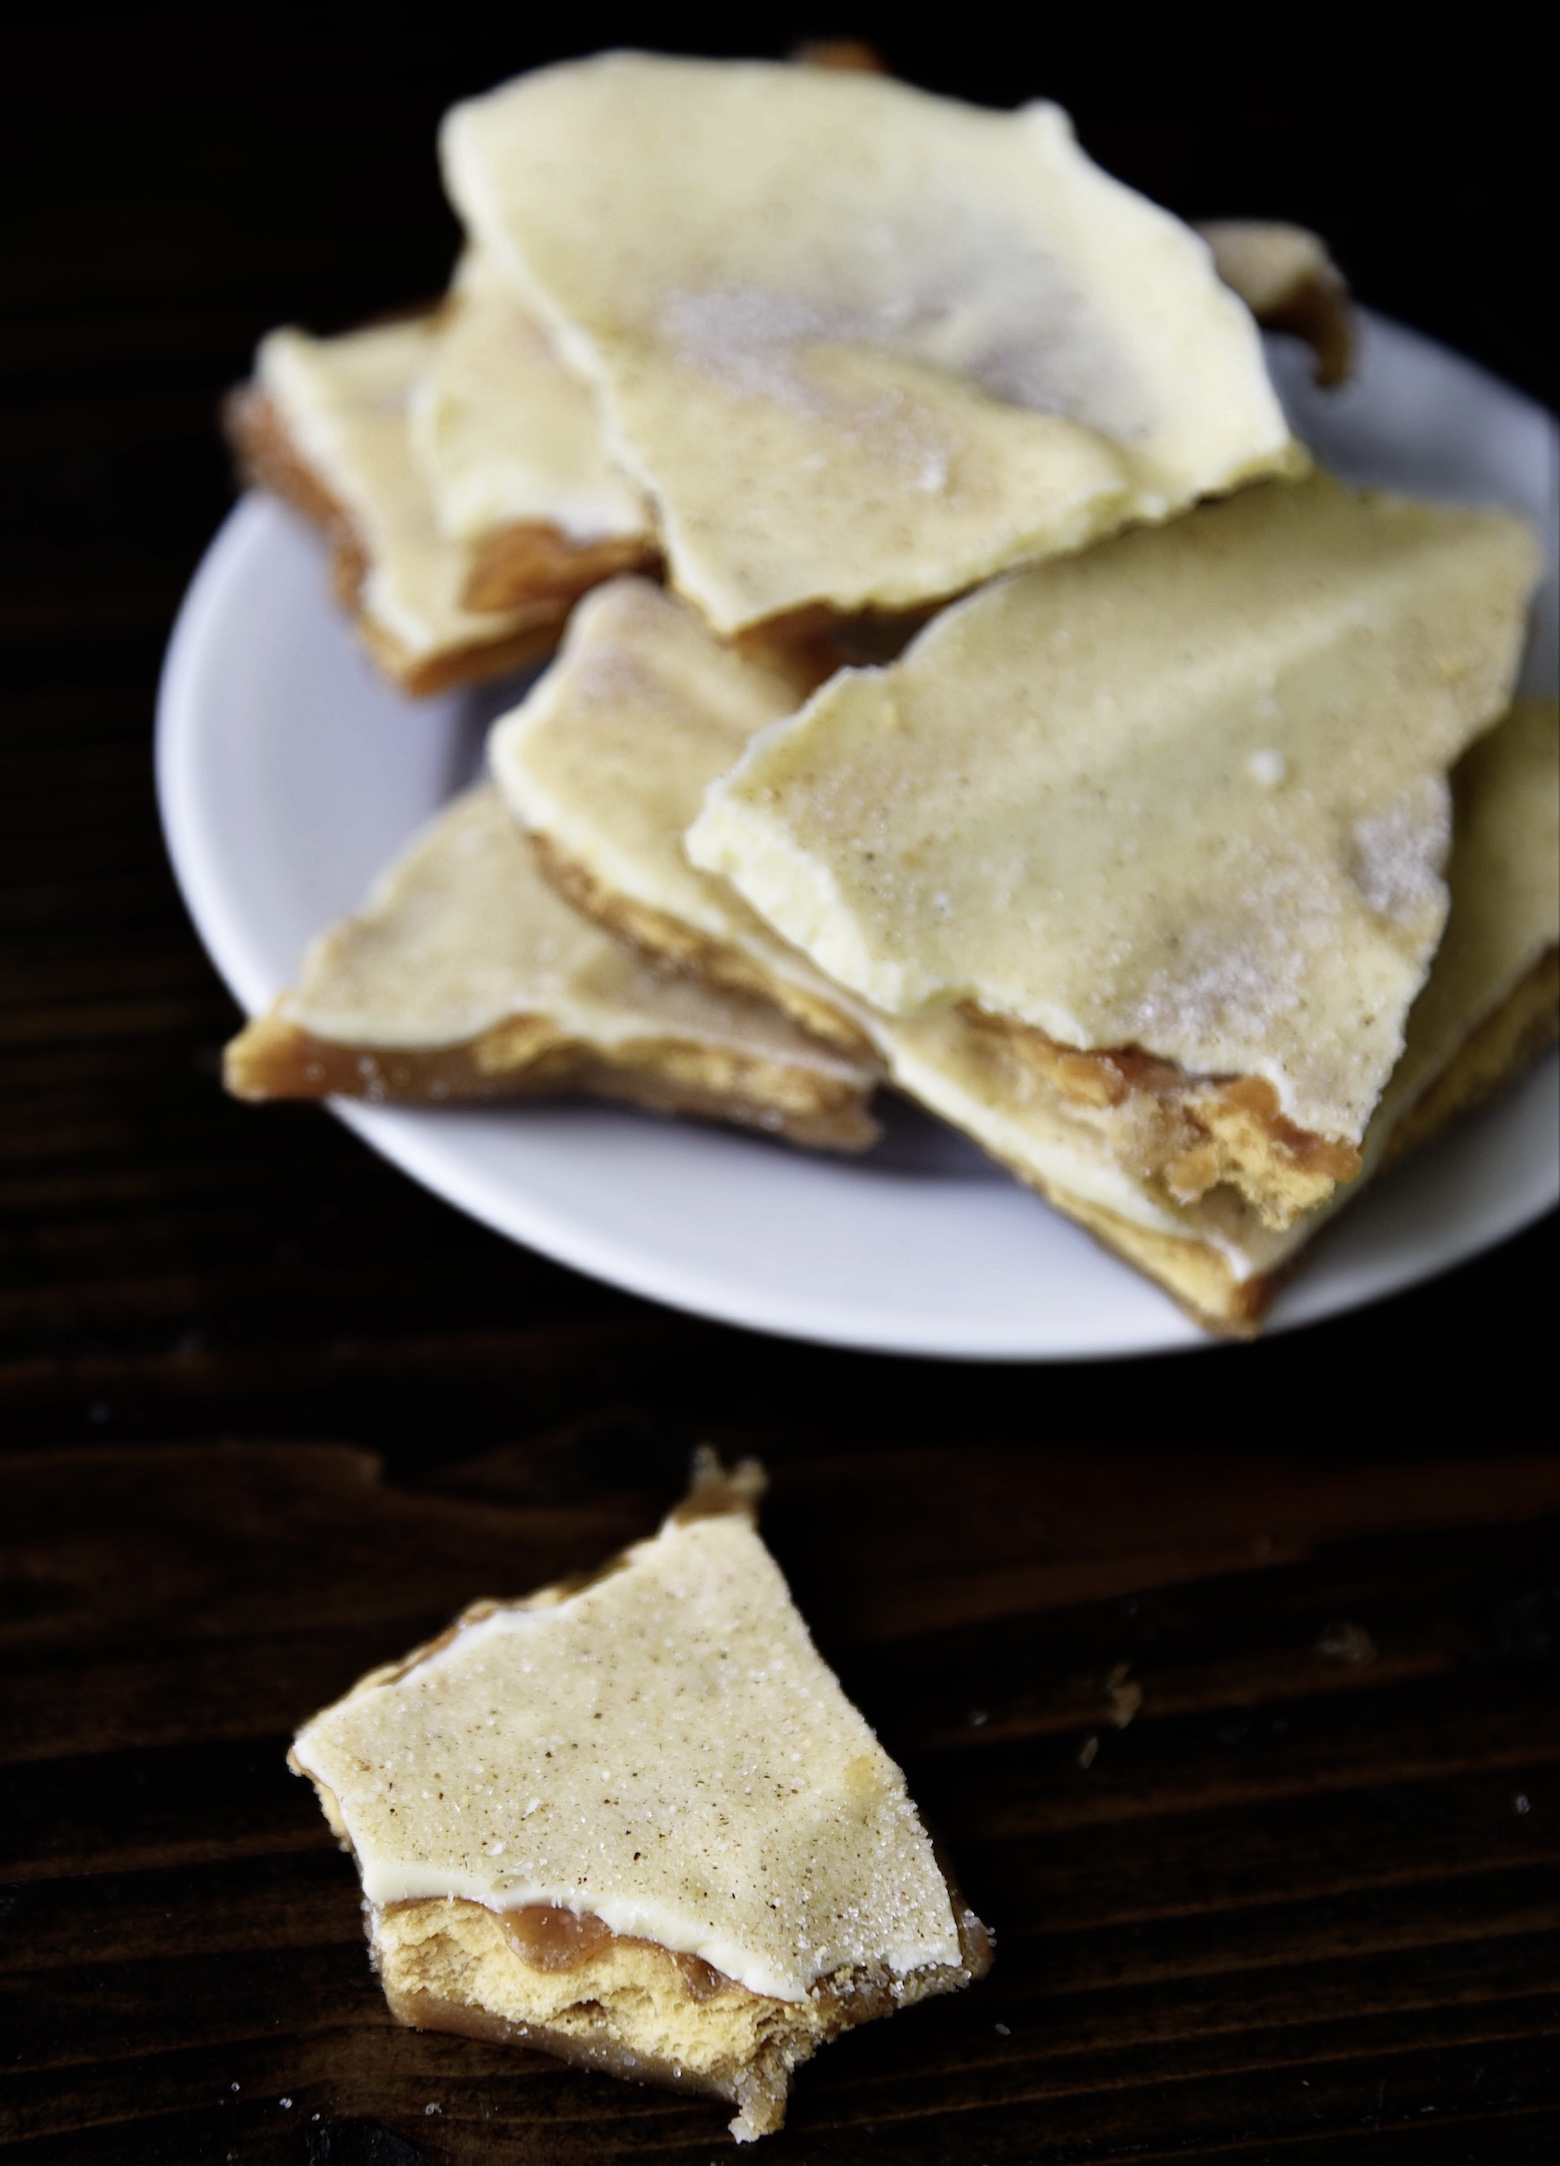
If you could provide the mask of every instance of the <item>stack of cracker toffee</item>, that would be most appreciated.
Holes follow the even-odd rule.
[[[444,175],[468,239],[450,294],[434,313],[327,340],[275,332],[230,417],[246,469],[329,532],[337,588],[386,675],[417,693],[557,656],[490,738],[490,781],[449,807],[306,961],[298,985],[229,1049],[229,1082],[243,1095],[493,1096],[573,1087],[757,1125],[811,1147],[870,1143],[870,1095],[885,1080],[965,1133],[1218,1331],[1250,1332],[1296,1252],[1378,1166],[1511,1075],[1555,1030],[1560,788],[1554,703],[1511,700],[1540,553],[1522,518],[1345,489],[1293,439],[1267,375],[1256,315],[1310,337],[1324,378],[1347,367],[1347,301],[1320,246],[1293,228],[1189,228],[1095,168],[1054,105],[984,112],[861,70],[613,54],[539,71],[454,109],[441,132]]]

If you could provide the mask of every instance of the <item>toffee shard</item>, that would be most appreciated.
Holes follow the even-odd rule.
[[[908,1019],[959,1003],[1067,1049],[1132,1048],[1201,1078],[1251,1078],[1271,1092],[1281,1118],[1323,1141],[1356,1147],[1403,1046],[1403,1027],[1445,923],[1446,772],[1508,701],[1539,558],[1531,529],[1515,515],[1436,507],[1382,494],[1357,496],[1320,474],[1297,486],[1270,485],[995,583],[942,614],[888,670],[840,672],[792,721],[765,732],[711,792],[686,841],[692,862],[719,874],[821,970],[876,1007]]]
[[[573,1090],[745,1123],[808,1145],[859,1148],[877,1133],[867,1111],[874,1073],[804,1033],[764,1002],[720,992],[655,969],[569,908],[542,879],[525,838],[490,784],[459,796],[418,834],[381,876],[364,910],[321,935],[307,954],[297,984],[228,1047],[224,1065],[229,1089],[246,1098],[349,1096],[418,1101],[524,1096]]]
[[[403,688],[418,693],[518,665],[554,645],[564,611],[556,593],[545,593],[508,612],[478,613],[464,606],[469,553],[440,532],[426,484],[410,453],[410,401],[438,343],[437,318],[429,316],[319,340],[292,328],[274,331],[260,344],[253,383],[230,407],[230,430],[251,479],[293,502],[327,531],[336,544],[335,581],[377,663]]]
[[[946,1880],[899,1771],[822,1661],[752,1520],[754,1482],[706,1464],[690,1498],[661,1528],[581,1587],[474,1605],[441,1639],[367,1678],[300,1731],[291,1755],[359,1864],[378,1967],[393,2011],[408,2022],[528,2043],[609,2072],[711,2093],[737,2106],[731,2132],[744,2141],[780,2126],[792,2070],[842,2029],[967,1984],[989,1965],[989,1936]]]
[[[472,541],[496,527],[516,522],[546,522],[580,543],[647,534],[645,503],[606,455],[596,404],[587,386],[564,365],[534,314],[478,251],[467,251],[459,266],[411,400],[411,453],[428,486],[440,530],[456,540]]]

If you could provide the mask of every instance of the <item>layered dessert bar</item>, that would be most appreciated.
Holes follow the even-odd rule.
[[[729,1120],[816,1147],[861,1148],[877,1134],[868,1110],[876,1072],[803,1032],[766,1002],[710,988],[653,966],[581,917],[544,882],[522,835],[492,785],[479,785],[448,805],[386,869],[364,909],[314,942],[295,985],[233,1041],[224,1056],[227,1087],[243,1098],[318,1098],[334,1094],[397,1102],[465,1101],[583,1092],[655,1109]]]
[[[708,1461],[687,1500],[659,1530],[582,1584],[546,1588],[520,1601],[475,1603],[439,1639],[367,1677],[298,1733],[290,1763],[308,1777],[361,1875],[374,1960],[393,2013],[405,2023],[535,2047],[607,2073],[713,2095],[736,2106],[731,2133],[745,2142],[781,2126],[792,2071],[842,2030],[969,1984],[990,1966],[990,1938],[942,1869],[900,1772],[822,1660],[754,1523],[756,1468],[727,1479]]]

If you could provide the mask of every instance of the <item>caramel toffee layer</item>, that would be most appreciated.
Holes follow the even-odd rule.
[[[1003,1042],[1011,1056],[1086,1121],[1094,1114],[1111,1130],[1115,1157],[1177,1205],[1192,1206],[1217,1187],[1227,1184],[1267,1223],[1280,1228],[1357,1175],[1364,1160],[1356,1145],[1309,1132],[1284,1116],[1274,1086],[1262,1077],[1196,1077],[1135,1047],[1083,1050],[1060,1045],[1039,1030],[964,1004],[961,1011],[973,1029]]]

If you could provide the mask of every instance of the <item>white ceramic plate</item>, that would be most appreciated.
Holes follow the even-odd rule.
[[[336,1102],[337,1113],[391,1162],[474,1217],[580,1270],[694,1312],[772,1332],[867,1349],[959,1358],[1052,1359],[1133,1354],[1209,1343],[1160,1292],[1016,1185],[961,1139],[907,1108],[890,1107],[884,1143],[857,1161],[808,1156],[758,1137],[595,1106],[403,1110]],[[252,499],[237,507],[203,561],[178,620],[164,672],[158,719],[158,785],[169,850],[187,903],[213,960],[246,1011],[262,1009],[291,977],[306,939],[359,903],[371,878],[413,828],[477,771],[486,723],[516,697],[514,684],[417,703],[399,697],[374,675],[328,595],[319,542],[274,503]],[[1276,340],[1272,365],[1298,431],[1343,475],[1440,497],[1520,506],[1545,525],[1551,568],[1527,675],[1533,689],[1554,689],[1557,431],[1544,411],[1463,359],[1399,327],[1370,319],[1361,376],[1338,394],[1313,391],[1301,351]],[[1407,1286],[1493,1244],[1552,1206],[1560,1193],[1559,1068],[1553,1055],[1517,1091],[1370,1191],[1324,1235],[1302,1276],[1278,1301],[1270,1329],[1319,1320]]]

